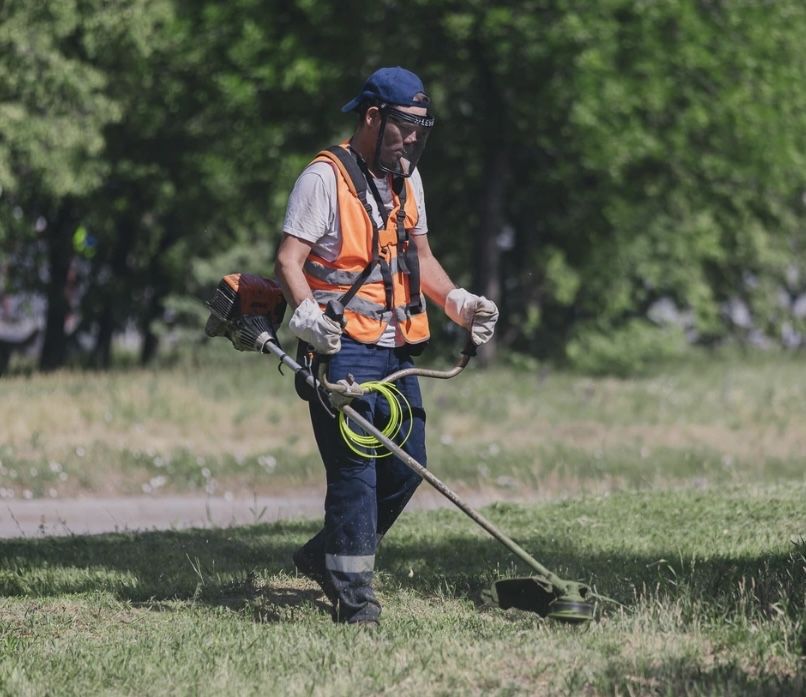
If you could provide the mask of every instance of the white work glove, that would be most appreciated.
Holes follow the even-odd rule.
[[[479,345],[485,344],[492,338],[497,320],[499,315],[497,306],[487,298],[475,295],[462,288],[456,288],[449,292],[447,296],[444,310],[448,317],[456,323],[470,331],[474,344]]]
[[[336,353],[340,350],[342,329],[337,322],[324,315],[318,304],[307,297],[296,309],[289,322],[289,329],[297,337],[312,346],[317,353],[324,355],[330,355]]]

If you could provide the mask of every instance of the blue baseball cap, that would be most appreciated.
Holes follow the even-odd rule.
[[[376,71],[368,78],[359,94],[349,102],[342,107],[341,112],[348,112],[357,110],[360,105],[368,101],[374,101],[401,106],[428,106],[430,101],[425,93],[422,82],[418,76],[410,71],[398,66],[381,68]]]

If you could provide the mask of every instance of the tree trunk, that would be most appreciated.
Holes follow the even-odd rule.
[[[46,288],[47,308],[45,334],[39,362],[42,370],[47,371],[54,370],[64,366],[67,358],[67,337],[64,325],[70,309],[67,291],[68,277],[73,256],[72,241],[74,231],[78,221],[74,206],[68,201],[63,201],[54,219],[46,230],[48,269],[49,275]]]
[[[159,345],[159,338],[152,329],[153,322],[161,317],[164,312],[164,300],[170,294],[172,286],[169,276],[170,271],[165,268],[165,258],[168,252],[181,238],[181,223],[171,215],[164,223],[165,231],[156,251],[149,264],[149,278],[152,279],[151,296],[146,306],[141,323],[141,331],[143,338],[143,343],[141,348],[140,363],[144,366],[151,362],[156,355]]]
[[[476,230],[473,242],[473,290],[501,305],[501,290],[500,271],[501,251],[498,239],[505,225],[505,204],[510,168],[509,144],[505,136],[507,132],[507,119],[505,103],[496,80],[490,69],[490,63],[483,48],[483,42],[477,40],[475,49],[477,82],[484,120],[482,131],[487,135],[483,144],[484,158],[482,190],[483,194],[480,201],[479,226]],[[495,338],[479,350],[479,361],[484,364],[494,361],[497,342]]]
[[[142,337],[142,342],[140,354],[140,364],[144,366],[148,365],[156,356],[159,346],[159,338],[153,330],[153,323],[162,316],[164,309],[163,304],[164,292],[161,287],[163,283],[158,279],[156,285],[152,290],[152,294],[145,308],[140,325],[140,330]],[[158,269],[159,264],[156,265]]]
[[[137,224],[127,217],[118,225],[114,249],[108,263],[111,271],[111,279],[103,295],[104,301],[98,318],[98,331],[92,353],[92,361],[97,368],[108,369],[111,364],[111,356],[112,342],[115,332],[126,319],[129,306],[128,296],[131,292],[131,272],[128,262],[128,258],[135,243],[138,229]]]
[[[510,165],[507,151],[501,148],[493,151],[487,161],[484,170],[487,174],[487,184],[481,204],[480,224],[476,232],[473,247],[474,262],[473,289],[501,306],[501,283],[500,279],[501,253],[498,238],[505,225],[504,205],[506,193],[506,186]],[[494,338],[480,350],[480,357],[483,363],[491,362],[495,357],[497,342]]]
[[[92,357],[92,362],[95,367],[105,370],[109,368],[111,364],[111,346],[115,325],[113,315],[113,308],[112,303],[107,303],[102,310],[98,322],[98,331],[93,348]]]

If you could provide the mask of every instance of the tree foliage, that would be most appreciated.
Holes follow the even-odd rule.
[[[6,258],[6,283],[14,288],[45,289],[50,305],[44,367],[56,367],[67,359],[64,286],[79,276],[81,332],[97,365],[109,365],[112,337],[133,323],[143,336],[142,359],[153,357],[164,324],[190,316],[217,277],[233,270],[267,271],[279,234],[286,197],[300,169],[322,147],[348,135],[354,123],[338,110],[378,65],[406,65],[421,75],[436,103],[438,120],[422,165],[433,245],[457,282],[495,298],[503,310],[497,343],[541,357],[564,358],[593,371],[590,356],[632,356],[618,345],[659,356],[685,332],[688,339],[710,344],[731,337],[806,342],[806,261],[803,196],[806,189],[806,6],[794,0],[725,3],[714,0],[606,0],[590,5],[569,0],[380,2],[351,0],[336,5],[319,0],[178,3],[174,0],[69,0],[59,3],[4,3],[0,8],[0,241]],[[676,329],[654,331],[662,307],[671,307]],[[730,308],[741,307],[751,320],[738,323]]]

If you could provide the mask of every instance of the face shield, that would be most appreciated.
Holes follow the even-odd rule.
[[[435,122],[433,115],[416,115],[386,105],[380,108],[381,122],[376,149],[375,162],[377,169],[396,176],[409,177],[417,165],[425,146],[428,135]]]

